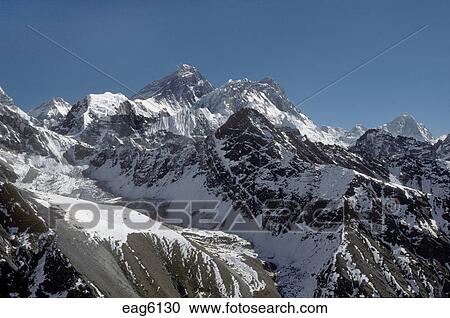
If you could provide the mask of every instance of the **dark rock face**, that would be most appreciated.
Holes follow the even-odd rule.
[[[68,113],[66,117],[59,126],[55,127],[55,129],[58,133],[65,134],[72,132],[76,132],[81,131],[83,123],[84,123],[81,119],[83,115],[87,110],[88,106],[87,100],[85,98],[84,100],[76,103],[71,109]]]
[[[91,161],[93,172],[104,165],[108,162],[112,167],[117,167],[124,173],[129,175],[134,185],[139,186],[151,184],[167,177],[174,181],[183,174],[185,168],[198,162],[200,158],[197,152],[195,143],[192,139],[166,132],[162,132],[153,136],[153,140],[145,145],[147,149],[152,149],[152,151],[141,150],[128,143],[104,150],[95,154]],[[130,161],[134,161],[134,165],[130,166]]]
[[[374,156],[377,158],[388,160],[393,157],[407,155],[411,157],[414,156],[436,158],[436,150],[434,146],[427,142],[422,142],[410,137],[399,136],[395,137],[389,133],[381,130],[372,129],[365,133],[356,143],[353,149],[356,152],[360,152],[365,154],[368,156]]]
[[[36,210],[37,205],[33,206],[24,199],[22,195],[14,186],[4,179],[0,185],[0,287],[0,297],[93,297],[97,295],[90,285],[81,276],[57,247],[55,241],[55,234],[47,226]]]

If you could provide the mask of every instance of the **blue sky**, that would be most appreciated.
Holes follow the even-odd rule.
[[[441,0],[425,1],[264,1],[237,0],[221,1],[146,1],[130,0],[86,1],[44,0],[38,1],[0,0],[0,84],[25,110],[55,96],[61,96],[72,103],[87,94],[107,91],[129,93],[124,88],[74,58],[28,29],[25,25],[31,25],[135,90],[173,71],[181,63],[194,64],[216,87],[231,79],[243,78],[258,79],[270,75],[282,85],[291,99],[296,102],[303,99],[425,24],[429,27],[339,83],[300,106],[301,110],[319,124],[326,124],[350,128],[357,122],[370,127],[378,125],[404,112],[408,112],[427,125],[436,136],[450,132],[450,1]]]

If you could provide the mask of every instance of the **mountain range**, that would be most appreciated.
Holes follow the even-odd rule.
[[[0,88],[0,296],[11,297],[449,297],[450,290],[450,136],[434,138],[428,129],[406,113],[388,123],[371,129],[358,125],[349,131],[331,126],[318,126],[288,99],[282,87],[271,78],[232,80],[216,88],[193,66],[183,64],[173,73],[146,86],[131,97],[118,93],[91,94],[71,105],[58,96],[25,114]]]

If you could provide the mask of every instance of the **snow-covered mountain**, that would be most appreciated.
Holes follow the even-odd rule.
[[[415,118],[411,114],[404,113],[390,122],[382,125],[380,128],[388,132],[394,136],[398,136],[411,137],[417,140],[422,141],[433,142],[434,138],[430,131],[421,123],[417,122]]]
[[[145,100],[148,102],[166,106],[167,113],[173,114],[185,108],[189,108],[203,96],[214,89],[210,82],[194,67],[183,63],[175,72],[159,80],[157,80],[147,85],[131,98],[134,100]]]
[[[0,296],[11,297],[83,296],[148,297],[260,297],[269,296],[300,297],[450,297],[450,137],[434,143],[424,126],[406,116],[378,129],[367,129],[358,124],[351,131],[330,127],[319,127],[291,103],[282,88],[269,77],[259,81],[233,80],[215,89],[193,66],[182,65],[176,72],[147,86],[131,99],[119,93],[91,94],[73,105],[59,123],[49,129],[37,119],[22,112],[2,90],[0,98]],[[95,226],[88,226],[90,208],[99,213]],[[77,205],[84,208],[75,215],[71,212]],[[144,226],[130,227],[130,219]],[[180,219],[180,210],[187,211]]]
[[[55,158],[62,159],[62,154],[76,142],[72,139],[58,134],[42,127],[37,126],[33,117],[31,117],[16,106],[10,97],[3,93],[0,100],[0,121],[2,124],[0,127],[0,135],[2,139],[0,144],[0,148],[3,148],[25,153],[30,152],[45,156],[49,156]]]
[[[0,105],[0,120],[3,138],[0,147],[0,273],[0,297],[231,297],[275,297],[279,295],[272,278],[272,273],[244,239],[228,233],[168,227],[135,210],[114,205],[93,203],[113,198],[110,194],[98,187],[95,181],[84,176],[84,167],[69,164],[66,159],[75,160],[78,155],[95,153],[95,149],[89,145],[38,126],[18,112],[11,99],[4,99],[8,102]],[[100,222],[94,227],[86,226],[86,218],[92,216],[88,213],[71,214],[71,209],[80,204],[84,206],[94,204],[99,211]],[[147,222],[149,226],[143,229],[126,226],[127,217],[141,223]],[[110,211],[115,209],[119,216],[111,227]],[[59,141],[71,141],[59,148],[51,148]],[[87,103],[96,109],[98,99],[92,98]]]
[[[412,115],[404,113],[397,117],[391,121],[376,128],[381,129],[395,136],[411,137],[419,141],[424,141],[432,143],[435,143],[441,139],[445,139],[446,136],[435,139],[431,133],[425,125],[418,122]],[[339,128],[324,126],[320,128],[324,131],[335,137],[334,138],[334,143],[346,147],[354,146],[356,142],[368,129],[362,125],[358,124],[349,131]]]
[[[95,95],[90,95],[83,101],[79,102],[69,114],[60,131],[69,134],[79,133],[93,122],[102,121],[114,122],[114,118],[118,113],[118,107],[126,103],[134,109],[134,115],[147,118],[149,124],[145,131],[154,133],[163,130],[189,137],[198,136],[205,136],[214,131],[227,120],[229,116],[243,108],[253,108],[262,113],[276,125],[295,129],[314,141],[318,141],[328,144],[340,143],[333,134],[323,130],[315,124],[306,116],[297,110],[296,106],[289,100],[280,86],[272,78],[265,78],[260,81],[240,80],[230,81],[224,85],[215,89],[195,67],[183,64],[177,71],[159,80],[153,82],[145,87],[129,100],[120,94],[112,94],[108,93],[96,95],[95,99],[101,100],[96,106],[92,107],[90,100]]]
[[[159,80],[153,82],[145,87],[130,99],[121,94],[106,93],[102,94],[92,94],[74,105],[60,126],[55,129],[61,133],[73,136],[77,135],[79,140],[90,142],[97,142],[104,136],[106,131],[115,135],[121,135],[116,127],[125,121],[127,125],[136,128],[129,122],[140,123],[145,122],[145,133],[155,133],[159,131],[167,131],[189,137],[199,136],[204,137],[213,132],[227,120],[229,116],[243,108],[253,108],[262,113],[276,125],[282,127],[290,127],[297,130],[312,140],[330,144],[339,143],[335,135],[323,130],[312,122],[309,118],[297,110],[296,106],[288,99],[281,87],[270,78],[266,78],[260,81],[241,80],[231,81],[218,88],[214,88],[195,67],[183,64],[177,71]],[[92,133],[91,128],[97,131]]]
[[[37,119],[44,127],[51,128],[60,125],[67,115],[71,108],[70,104],[60,97],[55,97],[50,100],[45,102],[28,112],[29,115]]]
[[[426,193],[392,182],[391,171],[380,162],[373,160],[374,153],[357,154],[336,146],[328,146],[305,139],[294,130],[277,128],[256,110],[244,108],[234,114],[211,136],[203,140],[193,141],[185,137],[164,134],[158,142],[144,149],[130,148],[125,145],[112,150],[106,150],[93,157],[90,172],[91,176],[102,181],[111,191],[133,197],[149,196],[155,198],[216,200],[221,202],[219,223],[224,224],[224,231],[230,221],[227,212],[230,207],[249,220],[259,220],[266,231],[237,231],[239,235],[252,242],[259,256],[277,266],[277,284],[283,296],[437,296],[436,291],[446,287],[434,283],[448,260],[445,255],[438,267],[425,265],[443,244],[447,250],[450,246],[442,213],[434,215],[432,201],[428,200]],[[422,274],[418,276],[407,274],[409,270],[403,267],[407,262],[414,263]],[[389,208],[393,202],[399,206],[394,215],[385,215],[385,203]],[[425,244],[428,251],[418,249],[415,244]],[[137,158],[131,167],[128,163],[130,158]],[[435,172],[449,176],[448,170]],[[385,238],[385,231],[396,234]],[[406,235],[415,239],[397,239]],[[399,274],[410,276],[402,281]],[[348,282],[360,281],[356,286]],[[414,139],[405,139],[414,145]],[[425,151],[429,144],[423,143]],[[447,185],[444,178],[441,185]],[[402,224],[405,219],[410,223]]]
[[[297,130],[302,134],[308,136],[309,139],[329,144],[334,142],[333,136],[322,130],[317,126],[306,116],[297,110],[296,106],[288,99],[283,90],[272,78],[265,78],[260,81],[251,81],[247,79],[241,80],[231,80],[223,86],[218,88],[201,98],[193,107],[200,110],[205,109],[203,113],[215,130],[221,125],[233,114],[244,108],[251,108],[256,110],[262,114],[277,126],[284,127],[290,127]]]

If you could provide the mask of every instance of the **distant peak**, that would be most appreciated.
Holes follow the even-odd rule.
[[[2,87],[0,85],[0,96],[6,95],[6,94]]]
[[[54,97],[49,100],[43,102],[37,107],[50,106],[60,104],[66,105],[64,104],[69,104],[69,103],[65,101],[62,97]]]
[[[61,97],[54,97],[50,100],[53,102],[65,103],[66,101]]]
[[[363,124],[356,124],[351,130],[352,133],[364,132],[368,130]]]
[[[198,70],[193,66],[188,64],[181,64],[178,69],[178,71],[182,72],[189,71],[194,71]]]
[[[279,83],[276,82],[272,77],[268,76],[260,80],[259,83],[266,84],[270,85],[270,86],[276,90],[277,90],[277,92],[281,94],[285,94],[285,92],[284,90]]]
[[[393,123],[400,121],[409,123],[414,124],[421,125],[412,114],[405,112],[396,117],[390,122]]]
[[[415,120],[414,116],[413,116],[410,114],[406,112],[404,113],[403,113],[399,116],[396,118],[406,118]]]
[[[194,66],[187,64],[181,64],[176,71],[158,80],[154,81],[147,85],[131,98],[134,99],[146,99],[153,98],[157,101],[164,101],[172,105],[179,104],[177,105],[192,106],[199,98],[213,90],[213,87],[199,71]]]
[[[201,76],[200,72],[193,66],[188,64],[181,64],[174,74],[174,75],[182,77],[189,77],[194,75]]]
[[[415,117],[408,113],[403,113],[391,121],[381,126],[382,129],[391,133],[394,137],[398,136],[411,137],[417,140],[422,141],[429,141],[429,142],[434,140],[433,136],[429,130],[423,124],[418,122]]]
[[[71,107],[72,106],[63,99],[64,98],[58,97],[53,97],[53,98],[40,104],[40,105],[33,109],[28,112],[28,114],[37,119],[41,121],[47,127],[53,126],[61,122],[61,121],[68,113]]]

